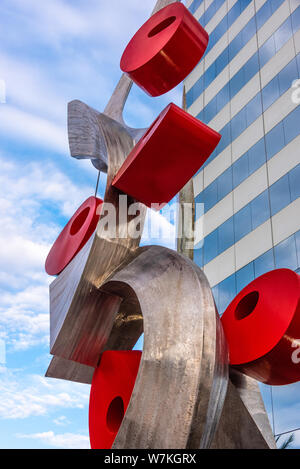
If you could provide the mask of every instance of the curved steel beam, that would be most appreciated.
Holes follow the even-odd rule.
[[[142,314],[144,322],[144,345],[140,368],[130,403],[113,448],[190,448],[209,447],[213,439],[222,410],[227,388],[228,372],[228,358],[227,347],[219,317],[217,313],[209,284],[204,274],[193,262],[171,250],[157,246],[140,249],[134,259],[102,285],[101,291],[116,296],[120,296],[131,305],[131,314],[138,317]],[[118,337],[122,337],[122,326],[118,328]]]

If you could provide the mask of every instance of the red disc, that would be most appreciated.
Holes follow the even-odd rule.
[[[240,292],[228,307],[222,317],[222,322],[229,347],[230,359],[230,364],[238,368],[246,374],[258,380],[268,384],[277,385],[289,384],[300,380],[300,365],[293,358],[297,346],[300,347],[300,308],[299,304],[300,292],[300,278],[298,274],[288,269],[279,269],[267,273],[252,282]]]
[[[164,204],[169,202],[196,173],[219,143],[221,135],[171,102],[161,113],[131,152],[113,180],[112,185],[143,203],[149,207],[153,204]]]
[[[87,242],[95,230],[99,220],[100,214],[100,209],[97,208],[104,202],[100,199],[95,197],[90,197],[80,206],[60,234],[53,245],[46,259],[45,268],[46,272],[50,275],[57,275],[64,269]]]
[[[127,409],[134,386],[139,367],[141,356],[141,351],[105,351],[102,355],[100,363],[94,374],[90,393],[89,416],[89,426],[91,449],[110,449],[115,439]]]
[[[123,72],[127,73],[133,81],[151,96],[159,96],[169,91],[185,79],[198,63],[203,55],[208,44],[209,37],[207,33],[184,5],[178,2],[174,2],[157,12],[141,27],[128,44],[122,56],[120,66]]]

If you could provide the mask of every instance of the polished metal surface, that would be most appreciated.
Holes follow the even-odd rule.
[[[228,390],[228,382],[229,378],[228,374],[229,368],[229,360],[227,343],[219,316],[216,310],[216,312],[218,319],[216,322],[216,342],[215,347],[216,351],[215,358],[214,380],[210,395],[207,412],[207,431],[202,436],[200,444],[200,449],[210,448],[213,442],[223,410],[225,400]]]
[[[194,259],[194,241],[195,219],[195,200],[194,193],[193,180],[191,179],[181,190],[179,193],[179,211],[178,215],[177,240],[177,251],[184,255],[192,260]],[[185,111],[187,110],[186,101],[186,91],[184,85],[183,92],[182,107]]]
[[[214,439],[211,445],[211,449],[268,449],[269,447],[264,435],[256,424],[251,414],[244,404],[240,397],[238,392],[233,383],[229,381],[227,393],[221,416]]]
[[[193,262],[171,250],[157,246],[140,248],[133,260],[109,279],[101,288],[103,292],[121,296],[131,305],[131,314],[143,317],[144,329],[144,345],[140,368],[130,403],[113,448],[199,448],[201,440],[203,447],[208,447],[213,438],[222,409],[226,394],[228,371],[228,356],[222,328],[216,310],[210,287],[204,274]],[[118,334],[122,338],[122,329]]]
[[[230,378],[236,389],[242,401],[262,434],[270,449],[276,449],[276,444],[273,432],[265,408],[257,381],[231,368],[230,369]]]
[[[95,368],[80,364],[76,362],[70,361],[57,356],[54,356],[48,368],[46,376],[48,377],[81,383],[86,384],[91,384]]]
[[[128,154],[147,129],[133,129],[127,126],[123,121],[122,115],[118,112],[112,112],[108,106],[108,112],[101,113],[90,107],[78,100],[74,100],[68,104],[68,126],[69,144],[71,156],[80,159],[90,159],[95,167],[102,172],[108,172],[108,162],[110,149],[109,142],[112,139],[120,138],[122,144],[130,143],[130,147],[126,150]],[[124,74],[117,87],[117,95],[122,93],[122,82],[128,85],[128,79]]]

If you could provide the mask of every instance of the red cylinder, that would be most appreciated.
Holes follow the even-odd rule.
[[[90,393],[89,416],[89,426],[91,449],[110,449],[115,439],[127,409],[133,389],[138,371],[141,357],[141,351],[105,351],[102,355],[100,363],[94,374]]]
[[[45,268],[46,272],[50,275],[58,275],[71,261],[87,242],[95,230],[99,220],[100,214],[100,205],[104,202],[100,199],[95,197],[90,197],[80,206],[60,234],[53,245],[46,259]]]
[[[137,32],[128,44],[121,58],[120,67],[134,82],[151,96],[159,96],[169,91],[184,80],[190,73],[201,59],[208,45],[209,36],[200,24],[183,4],[175,2],[162,9],[152,16]]]
[[[252,282],[240,292],[228,307],[222,317],[222,323],[229,347],[230,359],[230,364],[243,373],[269,385],[286,385],[300,380],[300,278],[298,274],[288,269],[279,269],[267,273]]]
[[[196,173],[207,159],[220,141],[221,135],[171,102],[161,113],[131,152],[113,180],[112,185],[150,207],[154,204],[164,204],[169,202]]]

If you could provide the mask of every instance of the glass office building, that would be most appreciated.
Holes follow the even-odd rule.
[[[300,0],[187,0],[186,5],[210,35],[208,48],[203,59],[185,81],[187,111],[222,134],[220,144],[193,180],[195,201],[204,204],[204,210],[196,210],[196,236],[194,260],[205,272],[210,282],[220,315],[239,291],[255,278],[272,269],[284,267],[300,272],[300,80],[300,36]],[[284,421],[284,427],[297,423]]]

